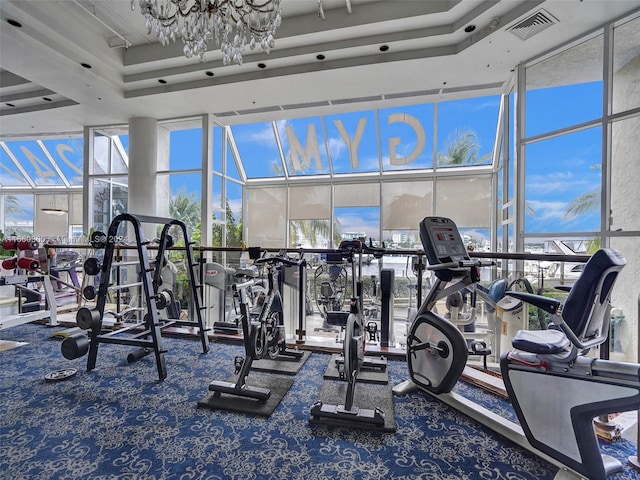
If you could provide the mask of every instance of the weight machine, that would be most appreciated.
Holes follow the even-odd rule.
[[[39,272],[40,262],[30,255],[39,248],[39,242],[30,238],[22,239],[15,237],[10,237],[3,240],[2,245],[5,250],[16,252],[14,257],[3,260],[2,265],[3,269],[15,271],[12,275],[0,276],[0,286],[14,286],[15,293],[18,298],[18,313],[12,313],[3,317],[0,323],[0,330],[30,322],[48,319],[47,326],[57,326],[57,303],[49,275],[39,273],[35,275],[29,273]],[[42,282],[47,309],[40,309],[41,294],[37,289],[29,288],[29,284]]]

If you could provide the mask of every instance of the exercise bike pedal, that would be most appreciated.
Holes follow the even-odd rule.
[[[244,357],[240,356],[236,356],[235,358],[234,356],[234,373],[237,375],[240,371],[243,365],[245,360]]]

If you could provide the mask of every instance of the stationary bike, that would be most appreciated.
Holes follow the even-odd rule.
[[[360,279],[361,263],[356,273],[356,253],[358,257],[358,262],[362,261],[363,244],[360,240],[341,241],[339,248],[342,255],[352,266],[352,291],[354,295],[351,299],[349,312],[328,312],[329,323],[339,324],[344,321],[345,333],[343,344],[343,360],[341,366],[339,363],[340,374],[347,382],[347,388],[344,405],[333,405],[316,402],[311,409],[312,421],[321,422],[324,418],[328,423],[351,424],[364,424],[376,428],[384,426],[384,413],[380,408],[370,409],[359,408],[353,405],[356,381],[359,373],[365,361],[366,332],[362,301],[362,283]]]
[[[258,331],[255,338],[255,350],[258,358],[269,358],[273,360],[299,360],[304,356],[301,351],[288,349],[286,344],[285,323],[283,313],[282,296],[280,290],[282,272],[282,268],[289,267],[297,267],[306,265],[305,259],[293,260],[282,255],[268,257],[264,257],[254,260],[254,265],[265,264],[267,269],[267,292],[263,295],[261,300],[262,304],[257,319]]]
[[[603,480],[610,474],[622,469],[620,462],[600,453],[593,423],[595,416],[634,410],[640,408],[640,365],[599,359],[585,354],[606,341],[609,327],[609,299],[617,276],[626,263],[622,255],[613,249],[601,249],[592,256],[564,302],[524,292],[507,292],[511,296],[543,309],[551,315],[553,325],[545,330],[520,330],[512,341],[513,349],[501,356],[500,366],[507,393],[517,415],[520,425],[508,421],[451,391],[461,374],[467,359],[467,346],[462,332],[447,320],[432,311],[435,301],[478,281],[476,267],[487,265],[469,258],[456,226],[451,219],[440,217],[426,217],[420,224],[420,235],[429,264],[437,279],[410,328],[407,345],[407,359],[410,379],[396,386],[393,393],[403,394],[418,387],[559,467],[557,478],[588,478],[594,480]]]

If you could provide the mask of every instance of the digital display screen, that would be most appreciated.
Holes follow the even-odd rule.
[[[439,217],[431,217],[425,225],[432,248],[430,249],[437,257],[437,263],[435,258],[429,260],[429,264],[463,260],[468,258],[467,252],[455,224],[448,219]]]

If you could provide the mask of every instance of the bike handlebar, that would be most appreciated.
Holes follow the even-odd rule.
[[[296,266],[300,265],[300,261],[295,261],[282,257],[275,256],[273,257],[264,257],[254,260],[254,264],[267,263],[273,264],[278,263],[282,264],[286,266]]]
[[[371,242],[368,245],[363,243],[362,248],[363,253],[371,254],[376,258],[380,258],[386,253],[388,253],[387,249],[383,246],[381,247],[377,247],[373,246]]]
[[[428,265],[426,268],[429,270],[442,270],[460,268],[481,267],[490,266],[494,266],[495,262],[491,261],[471,260],[461,260],[459,261],[447,262],[439,264],[433,265]]]
[[[375,247],[370,243],[368,244],[360,240],[344,240],[339,245],[338,249],[343,256],[348,256],[352,255],[356,253],[361,253],[372,254],[376,258],[380,258],[386,253],[388,253],[387,249],[383,246],[384,247]]]

